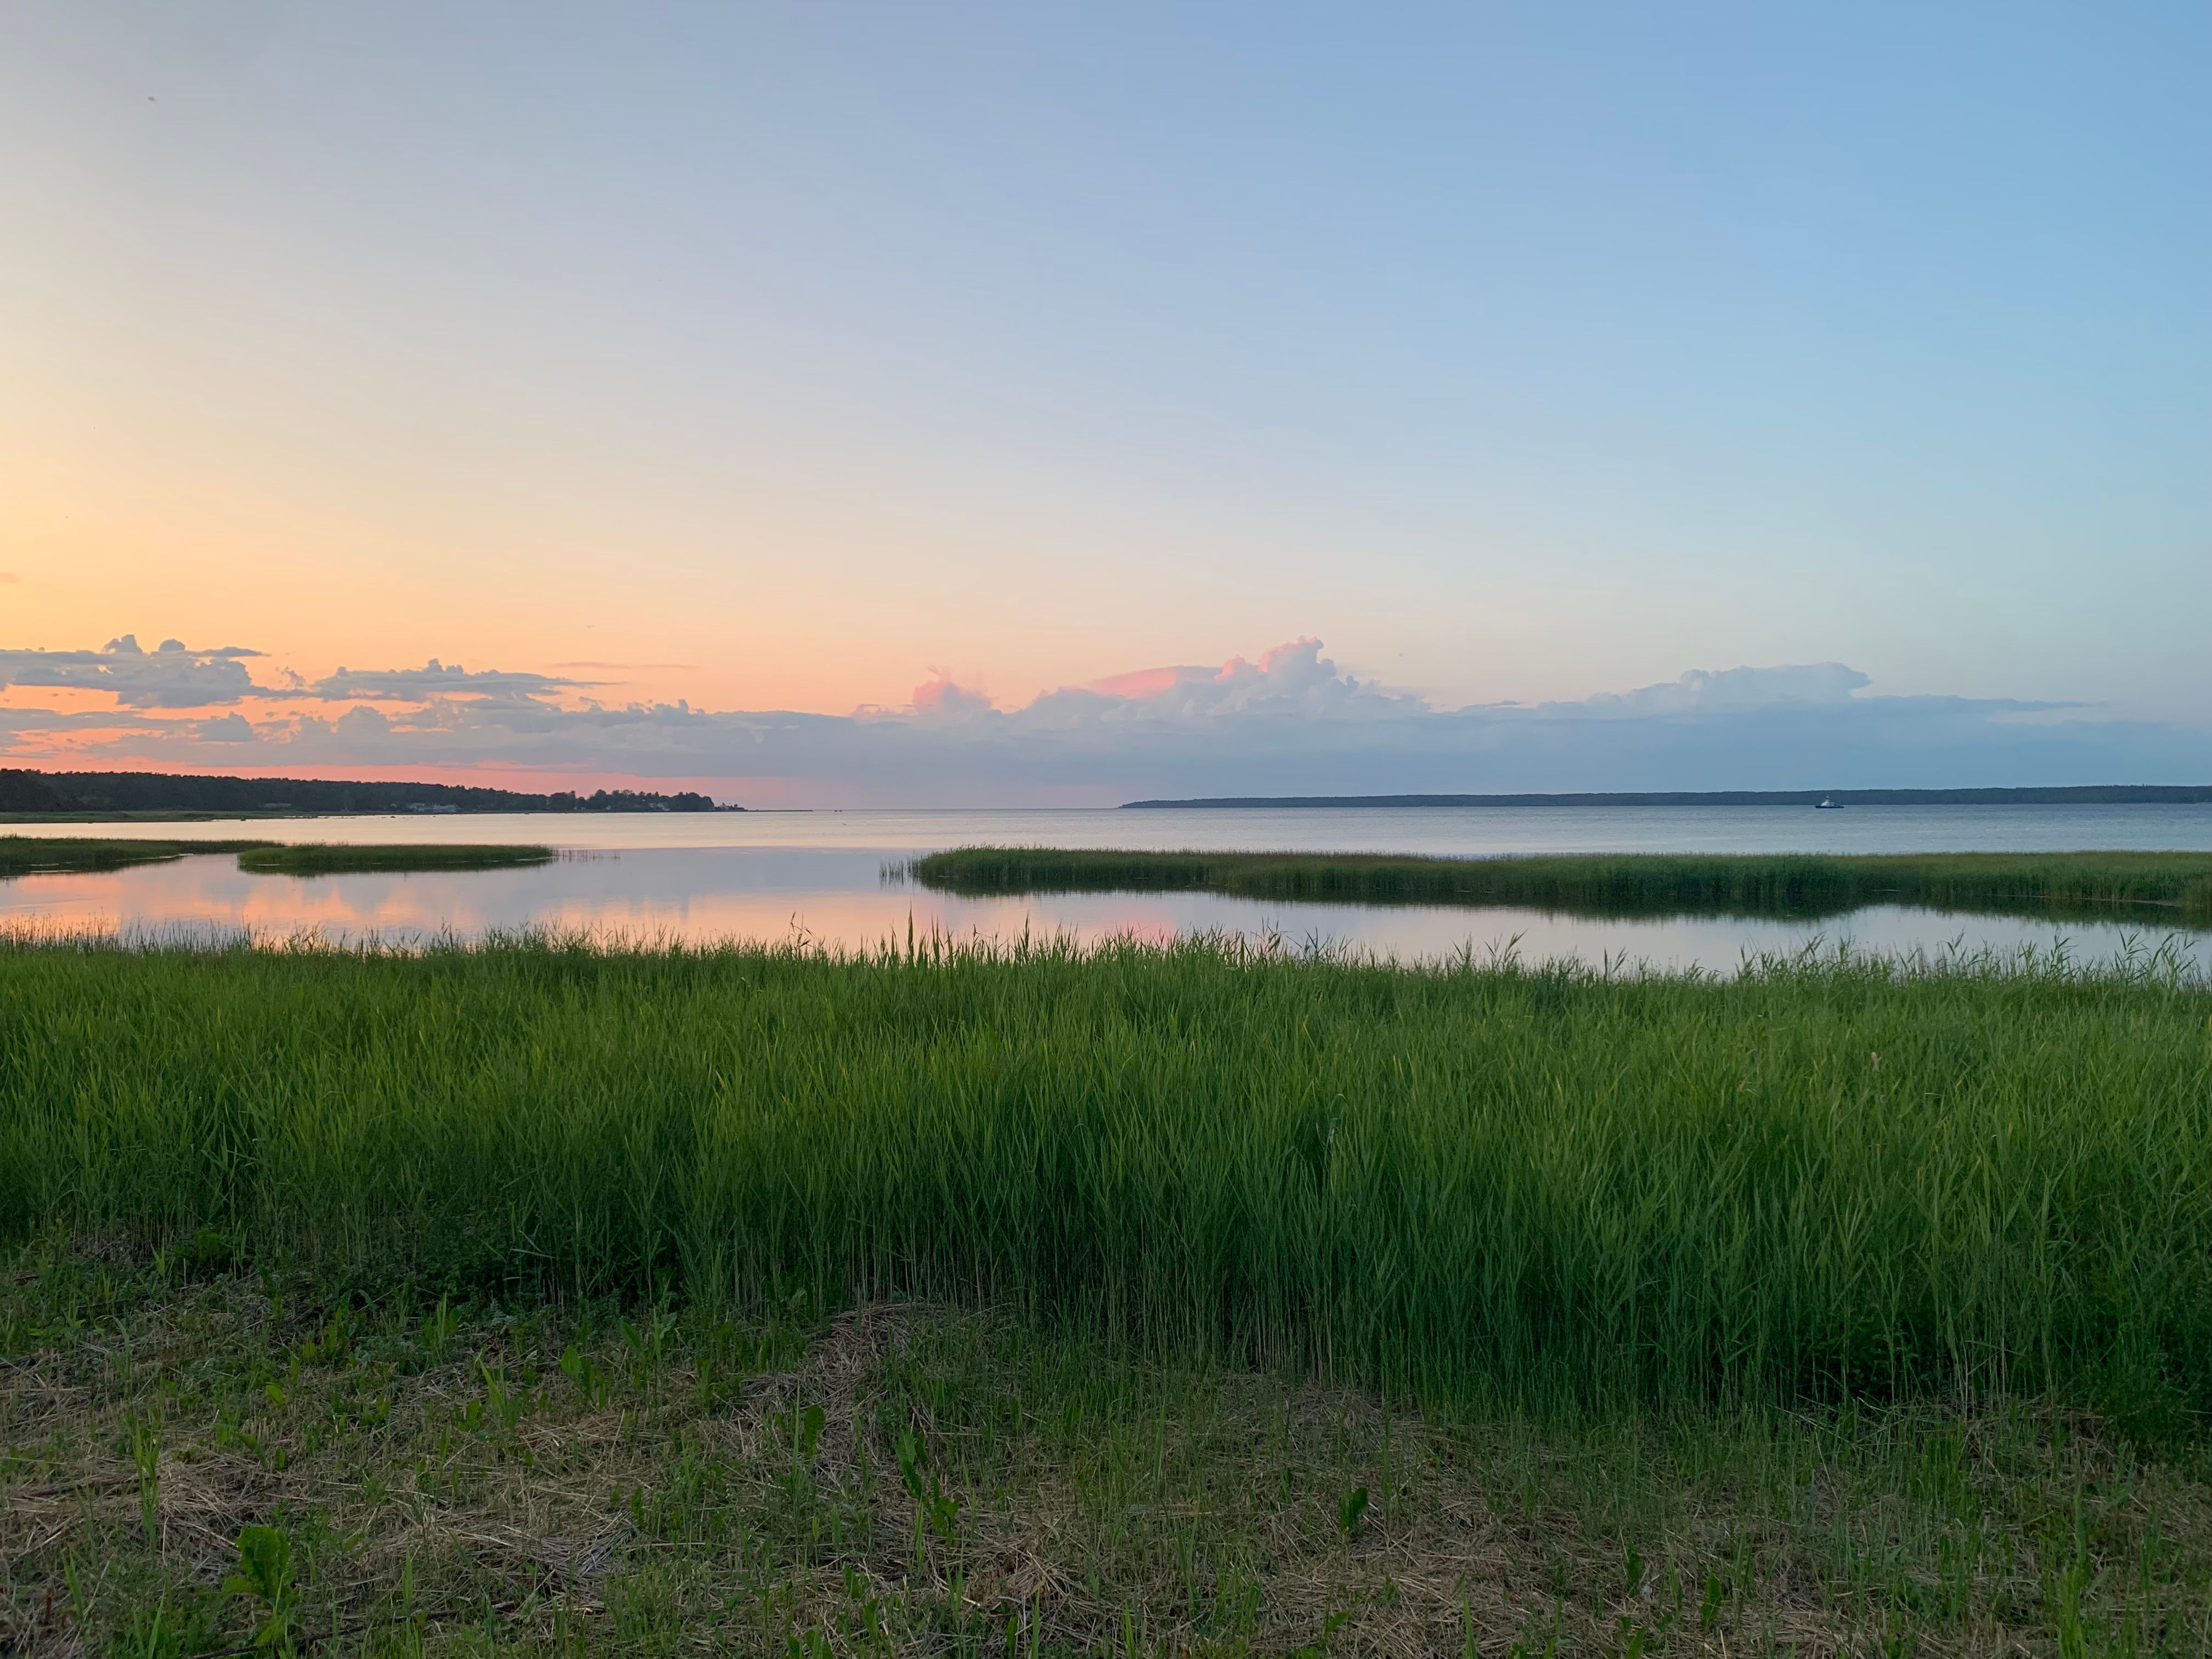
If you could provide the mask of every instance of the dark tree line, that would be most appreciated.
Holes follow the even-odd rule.
[[[599,790],[587,796],[570,791],[537,794],[474,786],[408,781],[335,781],[113,772],[46,773],[26,769],[0,769],[0,813],[43,813],[157,811],[230,812],[281,809],[307,813],[389,812],[441,808],[467,812],[593,812],[701,811],[720,810],[708,796],[693,792]]]

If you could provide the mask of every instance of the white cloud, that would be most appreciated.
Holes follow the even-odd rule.
[[[1225,724],[1253,721],[1367,722],[1419,716],[1431,712],[1425,702],[1414,695],[1393,693],[1345,672],[1322,654],[1322,641],[1308,636],[1264,652],[1256,664],[1237,656],[1218,667],[1178,666],[1142,671],[1043,696],[1012,717],[1024,728],[1039,731],[1123,724],[1217,729]]]
[[[897,718],[903,714],[939,724],[985,720],[996,712],[989,696],[959,686],[941,671],[913,691],[910,708],[902,711],[871,708],[859,712],[861,718]]]
[[[958,724],[1012,736],[1041,733],[1073,733],[1128,726],[1212,730],[1241,721],[1363,721],[1412,716],[1431,712],[1419,696],[1391,693],[1344,672],[1321,653],[1321,641],[1305,637],[1265,651],[1256,664],[1237,656],[1218,666],[1179,665],[1136,671],[1079,687],[1048,691],[1018,710],[999,711],[985,697],[939,675],[915,690],[909,709],[865,708],[862,717],[875,720],[909,717],[934,725]]]
[[[1868,675],[1837,662],[1768,667],[1742,667],[1715,672],[1704,670],[1689,670],[1674,681],[1647,686],[1621,694],[1601,693],[1587,700],[1588,707],[1636,713],[1741,713],[1790,704],[1832,705],[1843,703],[1871,683]]]
[[[12,686],[78,689],[112,693],[123,706],[143,708],[201,708],[252,698],[289,695],[255,685],[240,659],[263,654],[240,647],[193,651],[174,639],[162,641],[152,653],[143,651],[134,635],[124,635],[97,651],[0,650],[0,690]]]
[[[732,793],[772,783],[787,796],[906,804],[1237,794],[2198,781],[2212,777],[2212,737],[2164,725],[2095,720],[2066,707],[2010,700],[1872,695],[1866,675],[1839,663],[1692,672],[1671,683],[1570,702],[1445,709],[1344,672],[1310,638],[1214,667],[1168,666],[1050,692],[1006,711],[940,673],[916,690],[910,706],[839,715],[696,709],[684,702],[608,707],[574,699],[578,683],[532,674],[449,667],[340,672],[303,690],[252,686],[236,652],[139,651],[125,640],[100,653],[0,653],[0,672],[18,685],[65,684],[110,690],[125,708],[100,714],[0,708],[0,751],[46,757],[67,743],[70,765],[120,765],[136,758],[221,769],[521,767],[655,779],[730,779]],[[240,713],[188,719],[146,710],[235,702],[270,698],[259,719]]]
[[[539,698],[597,684],[532,673],[492,670],[471,672],[458,664],[448,668],[434,657],[422,668],[356,672],[343,666],[310,688],[315,696],[329,700],[371,698],[387,701],[417,702],[456,695],[505,697]]]

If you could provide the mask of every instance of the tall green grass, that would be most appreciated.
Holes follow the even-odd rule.
[[[2212,854],[2120,852],[1861,855],[1583,855],[1470,859],[1376,854],[1152,852],[980,846],[924,855],[905,867],[925,885],[964,893],[1145,889],[1206,890],[1258,897],[1368,902],[1522,906],[1606,915],[1686,912],[1755,915],[1832,915],[1875,903],[1903,903],[1949,909],[2033,909],[2051,914],[2111,916],[2116,906],[2169,911],[2190,921],[2212,925]]]
[[[2212,990],[2172,970],[1838,961],[1765,963],[1738,977],[1607,978],[1578,968],[1289,959],[1229,944],[896,950],[846,958],[789,949],[612,950],[526,940],[423,952],[0,947],[0,1228],[11,1236],[65,1226],[185,1240],[204,1227],[363,1284],[526,1281],[563,1295],[674,1288],[741,1301],[916,1295],[995,1303],[1090,1333],[1473,1396],[1755,1400],[2045,1388],[2129,1408],[2212,1409]]]
[[[116,839],[41,837],[0,836],[0,880],[33,873],[103,872],[145,863],[170,861],[191,854],[240,853],[266,845],[254,841],[187,841],[177,842]]]

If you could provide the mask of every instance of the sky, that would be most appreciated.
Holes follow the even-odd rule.
[[[535,788],[651,780],[766,805],[1103,803],[1133,794],[2212,781],[2212,11],[2201,5],[1265,7],[65,4],[16,0],[0,29],[0,764],[470,778]]]

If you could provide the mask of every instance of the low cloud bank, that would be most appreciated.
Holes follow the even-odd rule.
[[[640,779],[727,779],[729,792],[886,805],[1114,800],[1141,795],[2022,785],[2203,781],[2212,777],[2212,735],[2152,722],[2103,720],[2079,706],[2015,700],[1871,695],[1868,676],[1839,662],[1692,672],[1663,684],[1576,701],[1448,708],[1342,671],[1309,638],[1217,666],[1170,665],[1052,691],[1012,710],[940,675],[917,689],[909,705],[842,715],[695,709],[687,702],[600,705],[586,680],[429,663],[418,669],[341,671],[313,684],[258,684],[243,647],[197,651],[173,640],[148,653],[127,635],[99,651],[0,651],[0,687],[61,687],[111,694],[112,709],[77,712],[0,707],[0,751],[18,764],[123,766],[135,761],[214,769],[527,768]]]
[[[124,635],[97,651],[0,650],[0,685],[83,690],[112,694],[122,707],[202,708],[228,703],[251,697],[278,697],[296,695],[287,688],[261,688],[252,681],[242,659],[261,656],[261,652],[234,647],[192,651],[174,639],[164,641],[151,653],[142,649],[134,635]]]

